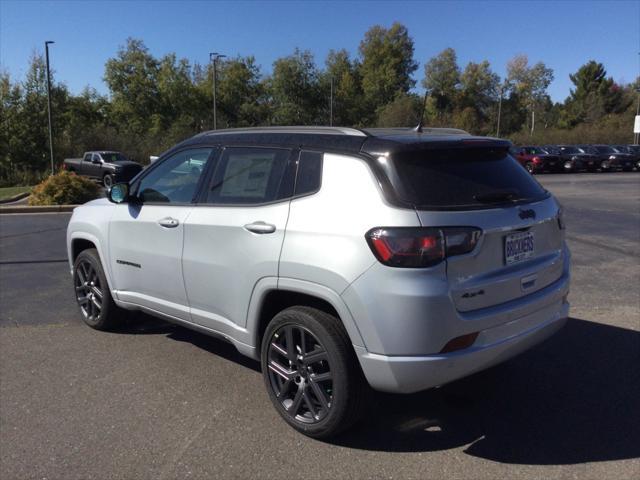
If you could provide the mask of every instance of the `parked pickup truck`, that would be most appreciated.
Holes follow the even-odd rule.
[[[63,165],[63,169],[85,176],[100,180],[106,189],[110,189],[113,184],[119,182],[127,182],[139,173],[143,168],[142,164],[128,160],[122,153],[114,151],[90,151],[84,153],[83,158],[73,158],[65,159]]]

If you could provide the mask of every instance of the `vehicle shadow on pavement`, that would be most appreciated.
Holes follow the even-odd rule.
[[[578,319],[570,319],[565,328],[551,339],[532,350],[502,365],[434,390],[411,395],[373,394],[373,403],[368,420],[331,442],[352,448],[379,451],[416,452],[436,451],[465,446],[465,454],[503,463],[549,465],[640,458],[640,332]]]
[[[238,364],[244,367],[260,372],[260,363],[241,354],[238,351],[232,344],[220,338],[206,335],[159,319],[140,312],[130,312],[124,327],[119,329],[118,333],[136,335],[166,335],[169,339],[182,342],[186,342],[220,357]]]

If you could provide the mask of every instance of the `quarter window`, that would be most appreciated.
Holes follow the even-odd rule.
[[[137,189],[139,198],[144,202],[175,203],[189,203],[193,201],[200,180],[212,151],[211,147],[210,148],[194,149],[178,152],[163,162],[142,178]]]
[[[323,153],[307,151],[302,151],[299,158],[295,189],[295,196],[310,194],[319,190],[321,182],[322,169]]]
[[[289,171],[290,150],[267,148],[233,147],[225,149],[215,172],[207,194],[207,203],[218,204],[258,204],[271,202],[291,196],[292,190],[292,184]]]

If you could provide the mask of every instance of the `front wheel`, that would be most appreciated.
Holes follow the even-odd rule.
[[[277,314],[268,325],[262,341],[261,362],[264,380],[270,399],[278,412],[288,424],[305,435],[316,438],[326,438],[345,430],[358,420],[362,411],[365,383],[347,334],[337,318],[319,310],[307,307],[291,307]]]
[[[601,172],[606,172],[610,171],[610,166],[609,162],[605,160],[600,163],[600,168]]]
[[[82,251],[75,260],[73,270],[73,277],[76,299],[84,322],[91,327],[98,330],[113,330],[123,323],[124,311],[115,304],[111,295],[98,253],[96,249],[88,249]]]
[[[572,172],[574,167],[572,162],[571,161],[567,161],[563,164],[564,172],[566,173],[570,173]]]
[[[112,175],[108,174],[105,174],[103,177],[103,184],[106,189],[109,190],[112,188],[113,184],[113,179]]]

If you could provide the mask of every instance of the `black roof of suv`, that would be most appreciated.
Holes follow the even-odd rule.
[[[476,147],[480,146],[506,148],[512,144],[507,141],[493,138],[473,136],[463,130],[438,128],[425,128],[420,132],[407,128],[384,128],[360,129],[341,127],[257,127],[253,128],[229,129],[203,132],[186,140],[174,148],[178,148],[193,144],[207,143],[214,144],[243,144],[291,146],[328,151],[363,153],[376,156],[382,153],[390,154],[397,151],[416,150],[427,148]]]

